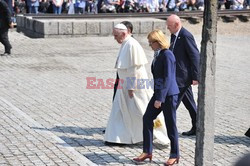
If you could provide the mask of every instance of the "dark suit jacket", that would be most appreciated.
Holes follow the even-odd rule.
[[[7,4],[4,0],[0,0],[0,29],[8,29],[9,27],[10,22],[11,24],[11,13],[9,8]]]
[[[11,13],[11,16],[13,12],[12,1],[13,0],[4,0],[7,4]]]
[[[154,81],[154,94],[155,98],[163,103],[164,103],[167,96],[169,96],[174,95],[179,93],[179,91],[176,80],[176,63],[175,58],[172,52],[173,51],[168,50],[164,49],[166,50],[161,50],[159,54],[154,61],[151,66],[151,71],[153,75]]]
[[[199,71],[200,55],[196,44],[193,35],[188,31],[184,28],[182,27],[177,37],[174,47],[173,52],[175,56],[176,60],[176,77],[177,83],[179,87],[184,87],[189,86],[192,84],[192,80],[198,80],[199,76]]]

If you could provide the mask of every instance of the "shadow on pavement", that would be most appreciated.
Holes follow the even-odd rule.
[[[70,126],[55,126],[57,127],[49,128],[45,128],[31,127],[32,129],[41,130],[45,130],[53,132],[59,132],[72,134],[81,135],[89,136],[93,136],[93,134],[103,134],[103,130],[106,128],[85,128]]]
[[[57,136],[61,139],[66,143],[58,143],[58,145],[65,146],[75,147],[76,149],[81,147],[87,150],[82,151],[78,149],[81,154],[86,157],[94,163],[98,165],[123,164],[139,165],[148,163],[149,162],[137,163],[132,160],[135,156],[124,156],[124,153],[127,153],[127,150],[141,151],[143,146],[142,142],[135,144],[130,145],[122,144],[108,144],[103,141],[102,137],[104,128],[84,128],[69,126],[57,126],[52,128],[45,128],[31,127],[32,129],[37,130],[42,130],[46,131],[55,132],[65,133],[64,136]],[[157,142],[154,142],[155,149],[162,150],[170,147],[168,145],[163,145]],[[153,161],[152,164],[156,164],[160,165],[163,162],[157,161]],[[67,134],[74,134],[69,136]]]
[[[215,143],[222,144],[229,144],[234,145],[241,144],[246,146],[250,146],[250,138],[247,137],[243,135],[244,136],[240,136],[224,135],[216,135],[215,138]]]
[[[246,136],[242,135],[242,136],[224,135],[215,135],[214,142],[214,143],[219,144],[225,144],[236,145],[241,144],[246,146],[250,146],[250,138]],[[179,138],[194,140],[195,142],[196,137],[194,136],[184,136],[180,135]]]

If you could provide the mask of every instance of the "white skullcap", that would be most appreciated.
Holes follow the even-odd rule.
[[[123,24],[120,23],[114,26],[115,29],[123,30],[127,30],[127,27]]]

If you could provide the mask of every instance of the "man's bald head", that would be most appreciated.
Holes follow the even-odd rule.
[[[167,27],[169,30],[171,34],[173,34],[177,32],[182,26],[180,18],[176,15],[174,14],[170,15],[167,19],[167,23],[166,21],[167,24]]]

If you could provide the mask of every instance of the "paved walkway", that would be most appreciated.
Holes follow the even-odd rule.
[[[113,90],[107,89],[86,89],[86,77],[94,77],[101,79],[115,78],[115,72],[113,68],[119,47],[112,37],[99,37],[43,39],[31,39],[13,31],[10,34],[11,43],[13,43],[13,56],[0,57],[0,160],[0,165],[25,165],[29,166],[34,165],[40,166],[47,165],[136,165],[131,159],[142,152],[142,144],[123,146],[105,146],[103,142],[103,136],[102,132],[105,128],[110,111]],[[249,49],[250,35],[231,36],[223,35],[218,35],[217,50],[216,92],[215,135],[214,158],[214,166],[231,166],[237,158],[250,151],[250,138],[243,135],[250,126],[250,99],[249,95],[250,89],[250,53]],[[195,137],[185,137],[180,135],[180,145],[181,155],[180,166],[194,166]],[[154,151],[153,162],[149,165],[161,165],[169,156],[169,148],[162,145],[156,141]],[[190,129],[191,121],[187,111],[181,106],[177,113],[179,133]],[[150,62],[152,59],[152,52],[148,46],[146,37],[135,37],[141,42]],[[198,44],[201,40],[199,36],[195,36]],[[195,95],[197,95],[197,87],[194,87]],[[0,52],[3,52],[3,48],[0,44]]]

